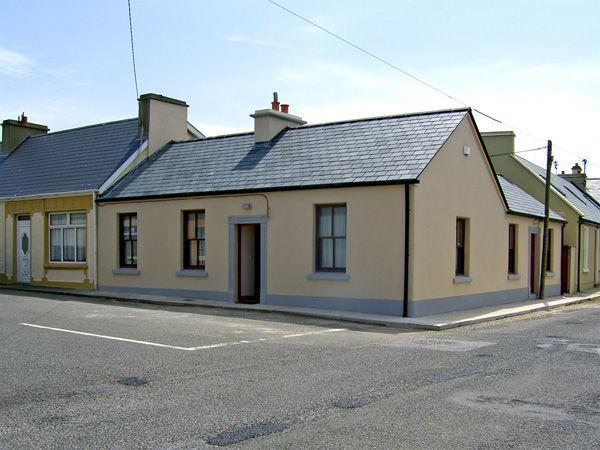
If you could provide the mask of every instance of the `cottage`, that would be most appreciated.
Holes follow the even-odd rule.
[[[17,120],[5,120],[2,124],[2,157],[0,161],[0,283],[16,283],[65,288],[92,289],[96,286],[96,197],[143,159],[172,139],[198,138],[203,136],[187,122],[187,104],[151,93],[140,97],[140,117],[50,133],[46,126],[30,123],[24,115]]]
[[[572,174],[551,175],[550,207],[567,220],[564,228],[563,245],[560,254],[562,270],[561,291],[567,293],[589,289],[597,285],[600,279],[600,206],[585,190],[585,174],[581,173],[581,168],[576,164]],[[481,133],[489,153],[496,171],[540,201],[544,199],[546,170],[513,153],[515,134],[511,131]]]
[[[517,186],[496,176],[470,109],[456,109],[309,125],[275,99],[270,108],[254,112],[254,132],[168,143],[98,197],[98,285],[101,290],[195,297],[232,302],[246,302],[416,316],[536,298],[540,277],[547,276],[547,294],[560,294],[560,253],[564,218],[553,211],[550,224],[551,242],[547,267],[541,269],[541,220],[544,206]]]

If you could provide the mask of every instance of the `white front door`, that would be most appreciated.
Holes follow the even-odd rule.
[[[29,216],[17,216],[17,239],[16,243],[17,257],[17,283],[30,283],[30,270],[31,250],[30,227],[30,223]]]

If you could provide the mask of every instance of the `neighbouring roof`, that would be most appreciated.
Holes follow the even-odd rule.
[[[253,132],[169,144],[141,164],[131,173],[103,195],[101,199],[116,199],[227,192],[294,189],[327,186],[378,183],[407,182],[416,179],[469,111],[460,109],[301,126],[284,130],[270,142],[255,144]]]
[[[498,178],[500,185],[508,204],[509,212],[541,218],[544,218],[545,214],[544,204],[540,202],[523,190],[500,175],[498,175]],[[565,219],[555,212],[551,210],[550,213],[550,219],[555,220],[564,221]]]
[[[0,197],[15,197],[53,193],[98,189],[102,184],[140,145],[138,131],[137,118],[123,120],[50,133],[28,138],[0,162]]]
[[[587,178],[586,183],[586,187],[589,194],[598,202],[600,202],[600,178]]]
[[[600,208],[590,197],[569,181],[557,175],[551,174],[551,186],[555,189],[572,205],[582,213],[584,219],[595,223],[600,223]],[[519,156],[515,156],[519,161],[532,171],[545,183],[546,170]]]

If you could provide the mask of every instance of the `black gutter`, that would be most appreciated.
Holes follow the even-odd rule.
[[[225,196],[233,194],[290,191],[324,189],[377,186],[404,185],[420,183],[418,179],[411,179],[407,180],[395,180],[337,183],[296,186],[260,187],[261,188],[238,189],[218,191],[192,192],[164,194],[147,195],[127,197],[103,198],[96,199],[96,203],[105,203],[125,201],[134,201],[156,199],[164,199],[194,197]]]
[[[582,219],[580,216],[578,223],[578,250],[577,248],[578,253],[577,274],[577,291],[580,292],[580,285],[581,263],[581,229]]]
[[[407,184],[404,189],[405,193],[405,224],[404,257],[404,267],[403,290],[403,317],[408,317],[408,309],[409,269],[409,254],[410,232],[410,184]]]

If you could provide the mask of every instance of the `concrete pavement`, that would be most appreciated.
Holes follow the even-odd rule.
[[[600,304],[593,302],[439,332],[405,330],[330,320],[198,307],[172,307],[2,290],[0,294],[0,374],[0,448],[205,448],[209,446],[261,448],[490,448],[591,448],[600,446],[600,395],[598,377],[600,370]]]

